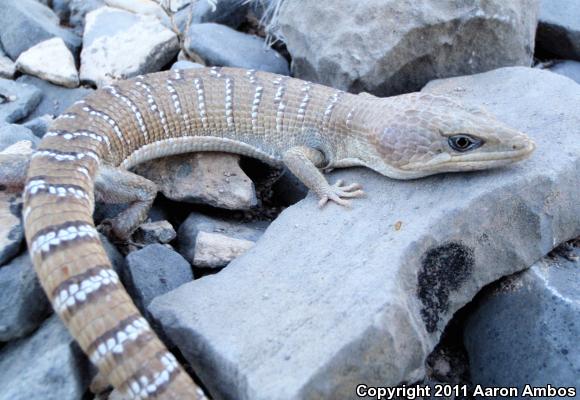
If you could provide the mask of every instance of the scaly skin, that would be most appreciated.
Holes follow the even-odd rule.
[[[224,68],[163,72],[122,82],[98,91],[72,107],[54,122],[31,161],[24,193],[25,201],[23,215],[28,246],[40,280],[55,309],[83,349],[105,377],[122,393],[134,398],[201,399],[205,397],[150,329],[119,282],[100,242],[92,218],[95,194],[101,200],[132,202],[131,207],[110,223],[114,234],[126,239],[145,217],[156,192],[155,184],[125,171],[136,164],[153,158],[194,151],[217,151],[238,153],[274,164],[283,163],[319,196],[321,204],[331,201],[347,206],[348,198],[362,196],[359,185],[328,184],[319,169],[363,165],[391,178],[410,179],[441,172],[481,169],[503,165],[525,158],[535,147],[525,135],[507,127],[482,111],[469,109],[443,97],[426,94],[412,94],[383,99],[367,95],[355,95],[299,80],[267,73]],[[484,142],[463,151],[453,150],[448,139],[459,134],[465,135],[471,140]]]

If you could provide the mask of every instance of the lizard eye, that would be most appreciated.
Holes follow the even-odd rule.
[[[448,138],[448,143],[452,149],[458,152],[464,152],[475,149],[481,146],[483,143],[482,139],[475,138],[468,135],[462,134],[454,135]]]

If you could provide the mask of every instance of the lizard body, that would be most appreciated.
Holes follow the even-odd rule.
[[[92,219],[95,198],[112,202],[128,202],[132,205],[111,222],[113,233],[125,239],[144,219],[157,191],[153,183],[128,171],[134,165],[158,157],[196,151],[231,152],[257,158],[272,164],[284,164],[325,202],[332,201],[347,206],[347,199],[363,195],[358,185],[328,184],[319,169],[361,165],[395,179],[410,179],[441,172],[483,169],[507,164],[525,158],[533,151],[534,145],[525,135],[502,124],[483,111],[470,109],[441,96],[417,93],[382,99],[369,95],[355,95],[320,85],[270,73],[216,67],[209,69],[198,69],[157,73],[121,82],[98,91],[77,103],[55,120],[31,160],[24,192],[23,218],[28,246],[40,280],[55,309],[91,360],[119,391],[133,398],[201,399],[206,398],[159,340],[135,307],[120,283],[101,244]]]

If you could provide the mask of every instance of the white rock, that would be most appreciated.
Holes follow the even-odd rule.
[[[16,61],[16,67],[19,71],[33,75],[58,85],[73,88],[79,86],[79,79],[73,56],[60,37],[56,37],[37,44],[21,54]]]
[[[151,15],[156,17],[162,21],[168,21],[169,19],[168,15],[164,11],[162,7],[157,3],[151,0],[105,0],[105,3],[109,6],[118,8],[126,10],[137,14],[146,15]]]
[[[197,236],[196,240],[195,253],[193,262],[195,266],[210,268],[219,268],[224,266],[234,259],[243,254],[255,245],[253,241],[231,237],[218,233],[212,233],[200,231]]]
[[[165,65],[177,54],[179,47],[177,36],[163,25],[156,17],[149,15],[138,15],[118,9],[109,7],[102,7],[87,14],[81,57],[81,67],[80,74],[81,80],[95,84],[99,87],[117,80],[159,70]]]

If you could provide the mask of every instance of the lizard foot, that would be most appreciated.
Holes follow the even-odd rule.
[[[361,190],[362,186],[356,183],[345,185],[344,180],[338,180],[336,183],[328,187],[328,188],[320,197],[319,204],[318,202],[319,207],[323,207],[327,202],[332,201],[342,206],[349,207],[351,206],[351,202],[344,199],[351,198],[359,198],[364,196],[365,194],[363,190]]]

